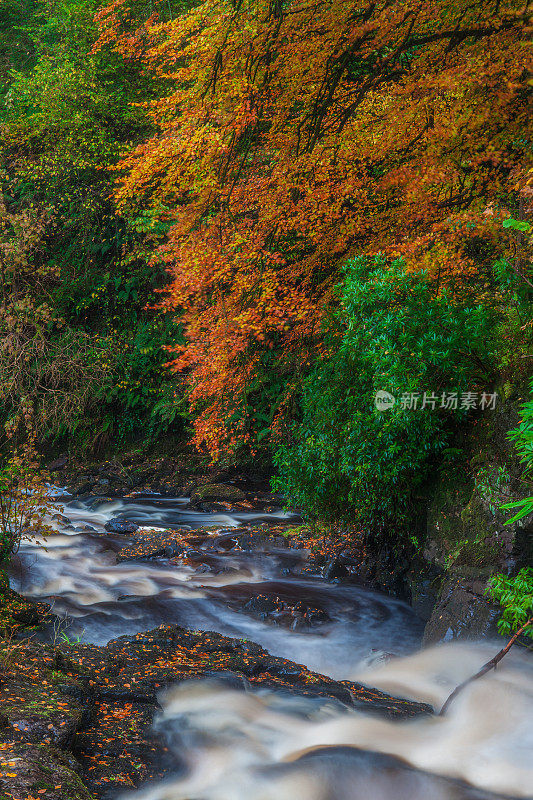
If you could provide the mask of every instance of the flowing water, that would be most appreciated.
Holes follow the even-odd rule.
[[[150,497],[143,499],[73,501],[64,508],[66,519],[56,521],[57,535],[47,539],[45,547],[26,542],[11,575],[14,588],[28,596],[52,603],[55,614],[68,619],[68,635],[101,645],[114,637],[172,623],[253,640],[275,655],[282,656],[338,679],[354,679],[395,694],[440,706],[456,685],[473,673],[495,652],[496,645],[446,645],[419,652],[423,624],[404,603],[356,585],[338,585],[298,574],[302,554],[289,549],[207,552],[215,533],[199,541],[193,560],[183,564],[161,559],[116,564],[115,556],[128,537],[102,535],[104,523],[119,515],[142,526],[180,529],[214,525],[230,530],[244,523],[278,521],[287,515],[254,513],[206,514],[187,510],[187,499]],[[475,800],[492,797],[495,792],[508,797],[533,797],[533,669],[526,656],[514,653],[499,669],[473,684],[456,699],[446,717],[426,717],[404,722],[391,722],[357,712],[333,700],[301,698],[264,690],[245,692],[207,681],[181,684],[161,698],[163,710],[157,723],[176,759],[176,777],[135,794],[135,800]],[[324,612],[327,623],[296,631],[255,618],[242,609],[247,599],[269,594],[290,602],[299,599]],[[401,655],[384,665],[372,661],[377,650]]]
[[[530,664],[515,654],[502,668],[468,687],[454,702],[445,717],[425,717],[409,721],[393,722],[357,712],[334,702],[288,697],[268,691],[247,693],[207,682],[185,684],[167,692],[163,699],[163,712],[158,724],[183,771],[174,779],[136,794],[131,800],[298,800],[487,800],[497,794],[508,797],[531,797],[533,790],[533,676]],[[476,671],[494,650],[488,646],[448,644],[351,675],[370,684],[406,697],[429,700],[439,707],[459,682]]]
[[[302,555],[287,548],[258,551],[202,552],[202,546],[195,547],[196,565],[170,563],[166,560],[116,563],[115,554],[129,539],[123,535],[102,535],[106,522],[118,516],[152,528],[193,529],[207,525],[233,529],[244,523],[274,522],[288,519],[283,512],[264,514],[260,512],[237,512],[229,514],[208,514],[186,510],[187,498],[157,498],[117,500],[90,499],[83,502],[72,502],[65,507],[64,514],[71,524],[54,521],[58,534],[47,538],[44,551],[40,543],[25,543],[12,570],[12,585],[24,595],[51,603],[55,614],[68,618],[67,636],[102,645],[116,636],[148,630],[162,624],[178,624],[195,630],[209,630],[257,642],[274,655],[284,657],[335,677],[345,677],[347,653],[353,664],[376,650],[385,649],[408,654],[419,647],[423,624],[404,603],[361,587],[336,585],[317,579],[295,575]],[[304,600],[327,613],[330,623],[304,632],[289,631],[241,612],[242,605],[257,595],[274,595],[288,601]]]

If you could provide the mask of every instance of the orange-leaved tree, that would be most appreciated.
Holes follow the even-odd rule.
[[[321,345],[321,331],[341,262],[353,254],[383,252],[403,255],[411,269],[426,268],[437,283],[460,293],[484,292],[486,261],[476,256],[476,242],[495,246],[514,196],[526,183],[530,45],[527,39],[530,2],[510,0],[206,0],[171,21],[160,21],[156,13],[141,25],[127,0],[116,0],[98,13],[101,35],[96,47],[115,47],[171,88],[146,106],[158,132],[122,157],[115,196],[122,211],[154,214],[172,224],[156,255],[165,261],[173,283],[161,303],[183,314],[188,346],[174,355],[173,368],[189,373],[191,405],[196,412],[196,441],[217,458],[222,447],[255,440],[259,429],[270,424]],[[270,411],[257,407],[266,380],[274,381],[275,392],[267,393]]]

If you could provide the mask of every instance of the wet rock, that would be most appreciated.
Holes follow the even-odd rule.
[[[0,792],[2,797],[17,798],[43,797],[47,800],[94,800],[93,796],[77,775],[79,768],[72,756],[50,747],[22,743],[18,743],[2,750],[0,762]]]
[[[82,533],[98,533],[97,529],[93,526],[88,524],[85,524],[76,528],[76,531]]]
[[[191,496],[191,503],[193,506],[201,503],[221,501],[242,501],[246,499],[246,494],[240,489],[230,484],[221,484],[207,484],[203,486],[197,486]]]
[[[339,553],[338,559],[341,564],[349,569],[359,567],[359,559],[356,554],[353,553],[348,550],[344,550]]]
[[[205,556],[204,552],[191,548],[184,551],[184,557],[192,561],[201,561]]]
[[[68,455],[63,455],[52,461],[48,466],[48,470],[51,472],[63,470],[67,466],[68,462]]]
[[[179,556],[183,553],[184,549],[182,545],[176,543],[172,544],[165,545],[164,551],[164,555],[168,558]]]
[[[278,598],[274,599],[265,595],[257,595],[249,600],[244,606],[244,610],[252,613],[261,617],[265,617],[275,611],[279,609],[280,602]]]
[[[313,626],[319,624],[325,623],[330,621],[329,615],[322,609],[307,605],[302,602],[298,602],[291,610],[291,614],[293,621],[292,628],[294,629],[306,626]]]
[[[449,575],[443,583],[439,599],[427,623],[424,634],[424,644],[428,645],[443,641],[450,641],[456,639],[477,639],[487,635],[498,636],[496,624],[501,612],[498,606],[488,601],[485,595],[486,582],[458,575]]]
[[[424,704],[398,699],[377,690],[346,681],[339,682],[310,671],[301,665],[272,656],[255,643],[240,639],[232,639],[213,632],[189,631],[178,626],[166,626],[146,633],[122,637],[112,641],[105,647],[89,645],[61,646],[65,660],[61,669],[69,670],[79,683],[80,679],[88,684],[93,697],[149,702],[154,702],[159,690],[184,679],[220,672],[242,675],[255,685],[290,689],[299,693],[335,697],[363,709],[393,718],[430,713],[430,707]]]
[[[322,572],[324,579],[329,580],[348,576],[349,573],[346,567],[337,555],[333,555],[328,560],[324,566]]]
[[[232,549],[237,546],[238,542],[238,538],[234,535],[224,535],[217,537],[216,542],[217,547],[223,548],[221,550],[227,551]]]
[[[329,621],[329,616],[324,610],[309,605],[301,601],[295,603],[283,600],[276,596],[258,595],[249,599],[244,605],[243,610],[260,619],[295,630],[318,625]]]
[[[213,571],[211,567],[210,566],[206,564],[202,564],[195,569],[195,573],[198,574],[205,574],[210,573]]]
[[[184,553],[184,545],[182,544],[180,534],[174,531],[148,531],[135,535],[133,541],[120,550],[116,558],[118,562],[156,558],[171,558],[179,556]]]
[[[124,519],[117,518],[110,521],[104,525],[105,530],[110,533],[117,534],[132,534],[139,530],[139,526],[132,522]]]
[[[513,395],[506,383],[495,409],[486,412],[471,430],[465,444],[465,457],[459,469],[442,471],[432,490],[426,510],[423,555],[429,576],[437,568],[441,574],[429,589],[436,603],[428,621],[425,637],[427,643],[458,638],[469,638],[494,633],[494,609],[483,595],[489,576],[494,573],[515,574],[521,566],[529,565],[533,556],[533,514],[511,524],[507,524],[510,514],[498,507],[506,500],[524,498],[529,491],[521,479],[523,468],[514,445],[507,433],[518,424],[520,417],[520,391]]]
[[[51,516],[52,520],[56,522],[60,523],[63,525],[67,525],[71,524],[71,520],[67,517],[64,515],[60,513],[56,513]]]
[[[290,763],[271,765],[267,771],[274,779],[278,774],[295,775],[301,774],[314,785],[320,786],[325,798],[349,798],[353,800],[366,800],[370,798],[409,798],[413,800],[428,800],[432,798],[451,800],[505,800],[502,796],[470,786],[460,780],[436,775],[418,770],[396,756],[339,745],[331,747],[316,748],[304,754]]]

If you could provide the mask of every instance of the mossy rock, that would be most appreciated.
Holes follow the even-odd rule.
[[[437,565],[442,568],[448,568],[450,553],[457,549],[459,542],[465,538],[462,514],[472,496],[473,486],[473,481],[470,476],[463,472],[458,472],[452,477],[447,474],[443,476],[436,485],[433,500],[428,510],[427,523],[427,531],[424,554],[426,560]]]
[[[230,484],[221,484],[207,484],[199,487],[198,485],[191,496],[191,504],[197,504],[202,502],[223,501],[241,501],[246,499],[246,494],[240,489]]]
[[[33,797],[43,800],[94,800],[94,797],[84,785],[76,772],[80,768],[73,756],[50,747],[28,744],[15,744],[0,752],[0,793],[6,793],[9,797],[21,800]]]

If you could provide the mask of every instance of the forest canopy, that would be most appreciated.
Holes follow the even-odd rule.
[[[347,481],[350,510],[374,480],[364,457],[364,434],[381,423],[371,399],[376,390],[488,389],[505,380],[527,381],[531,343],[531,93],[531,8],[518,0],[385,0],[365,3],[358,0],[228,0],[95,3],[91,0],[2,0],[3,17],[17,33],[15,41],[0,31],[2,202],[1,252],[3,317],[1,334],[0,395],[5,420],[17,418],[17,396],[29,397],[41,417],[41,435],[50,442],[73,436],[89,448],[127,440],[140,430],[152,440],[192,427],[192,442],[212,460],[274,459],[281,471],[281,488],[309,506],[318,483],[323,486],[322,508],[345,514],[331,502],[331,487]],[[417,455],[397,471],[399,508],[415,462],[422,480],[433,460],[451,449],[463,416],[438,412],[432,419],[391,416],[384,463],[377,447],[378,473],[392,452]],[[390,342],[395,322],[399,338]]]

